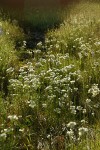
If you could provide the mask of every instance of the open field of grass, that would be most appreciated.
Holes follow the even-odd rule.
[[[86,2],[84,1],[66,8],[62,11],[58,13],[39,14],[39,16],[33,15],[26,19],[32,20],[31,29],[26,35],[25,28],[20,28],[18,21],[6,18],[4,14],[0,13],[0,150],[100,150],[100,2],[92,2],[94,1]],[[30,38],[31,32],[35,32],[33,28],[36,30],[43,31],[44,40],[39,41],[34,39],[30,42],[36,43],[33,48],[28,47],[27,42]],[[44,20],[39,19],[41,15],[44,16]],[[56,15],[61,19],[56,20]],[[29,21],[25,24],[29,26]]]

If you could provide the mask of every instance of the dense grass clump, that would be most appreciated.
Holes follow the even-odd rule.
[[[1,18],[0,20],[0,84],[1,82],[0,87],[0,91],[5,93],[7,92],[7,88],[8,78],[6,73],[6,69],[14,71],[13,70],[12,68],[16,66],[17,60],[18,59],[16,54],[18,53],[16,52],[15,48],[18,42],[21,43],[22,39],[24,39],[24,35],[21,30],[18,26],[12,23],[9,22],[11,21],[3,21]]]
[[[87,150],[91,149],[99,150],[100,144],[100,121],[99,117],[100,109],[100,58],[100,19],[99,21],[100,13],[100,3],[85,2],[74,6],[73,11],[72,8],[66,18],[66,9],[63,18],[65,18],[59,28],[51,30],[45,35],[45,40],[42,44],[41,40],[34,49],[26,49],[27,42],[25,40],[23,31],[16,24],[1,20],[0,29],[0,84],[1,82],[0,89],[0,149],[5,150],[21,149],[30,150]],[[29,53],[31,57],[26,57]],[[25,55],[22,56],[23,52]]]

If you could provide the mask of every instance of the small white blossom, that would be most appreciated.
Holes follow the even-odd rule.
[[[68,126],[66,127],[73,128],[76,126],[76,122],[70,122],[66,125]]]
[[[88,132],[88,128],[84,127],[80,127],[78,130],[80,131],[78,132],[84,133]]]
[[[90,103],[91,101],[91,99],[86,99],[86,103]]]
[[[83,109],[81,106],[77,106],[77,108],[76,109],[80,111]]]
[[[71,113],[75,115],[76,114],[76,110],[71,110]]]
[[[43,103],[42,106],[43,108],[47,108],[47,104]]]
[[[85,114],[87,112],[86,109],[83,109],[83,114]]]
[[[67,131],[67,135],[72,139],[73,139],[74,133],[72,129],[69,130],[71,131]]]
[[[41,47],[42,46],[42,42],[40,42],[36,44],[38,45],[36,46]]]
[[[32,100],[31,100],[27,103],[29,103],[29,107],[33,108],[36,107],[36,103]]]
[[[84,120],[81,120],[82,125],[83,124],[87,123],[87,121],[83,119]]]
[[[7,135],[6,133],[1,133],[0,136],[0,138],[6,139]]]
[[[55,111],[55,112],[59,114],[61,113],[61,112],[60,108],[57,108],[53,110]]]
[[[7,69],[6,72],[8,73],[12,73],[14,70],[15,69],[11,67]]]
[[[13,120],[18,120],[18,116],[16,115],[10,115],[9,114],[8,119]]]
[[[100,95],[100,89],[98,88],[98,84],[96,84],[92,85],[92,86],[88,91],[88,93],[92,94],[92,97],[94,97],[98,95],[99,93]]]
[[[23,128],[18,130],[20,131],[18,132],[24,132],[25,129]]]
[[[51,135],[47,135],[47,138],[50,139]]]
[[[79,136],[79,140],[81,136],[82,137],[84,135],[88,133],[88,128],[82,127],[80,128],[79,129],[79,133],[78,131]]]

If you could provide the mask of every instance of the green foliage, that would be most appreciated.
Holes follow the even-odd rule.
[[[100,144],[99,140],[100,136],[100,121],[99,117],[100,111],[100,58],[100,38],[99,40],[100,32],[99,33],[100,25],[100,20],[98,19],[100,15],[100,5],[96,3],[82,3],[70,11],[70,15],[64,21],[59,28],[48,32],[45,36],[45,43],[39,42],[35,49],[29,51],[35,56],[25,59],[25,55],[23,56],[23,62],[17,57],[22,57],[21,55],[25,52],[29,52],[26,48],[26,41],[23,41],[23,35],[21,29],[17,26],[5,21],[1,21],[1,28],[3,32],[0,36],[0,81],[1,85],[0,102],[0,149],[6,150],[15,149],[50,150],[84,150],[93,149],[99,150]],[[16,51],[16,40],[21,41],[22,39],[22,46]],[[5,97],[2,95],[7,91]],[[96,9],[94,13],[91,9]]]
[[[13,72],[13,67],[15,67],[18,62],[17,53],[16,49],[15,49],[19,42],[22,43],[22,41],[24,38],[24,34],[20,28],[19,29],[18,25],[15,25],[13,21],[13,23],[10,23],[10,21],[3,21],[1,18],[0,21],[0,91],[4,91],[5,93],[7,92],[8,76],[6,72],[7,69],[12,72]],[[11,69],[8,69],[9,68]]]

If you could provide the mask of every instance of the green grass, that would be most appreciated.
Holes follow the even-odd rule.
[[[44,26],[49,23],[50,24],[55,22],[50,20],[51,16],[46,17],[41,21],[35,14],[32,21],[29,17],[28,19],[34,23],[33,27],[37,27],[41,26],[45,27],[49,29],[45,37],[44,44],[40,41],[34,49],[27,49],[26,46],[25,35],[22,30],[18,25],[16,21],[0,20],[0,28],[2,29],[2,33],[0,36],[0,150],[23,150],[21,149],[30,150],[99,150],[100,144],[100,114],[100,63],[100,19],[100,3],[90,2],[82,2],[70,8],[69,13],[64,10],[63,15],[64,20],[58,28],[50,30],[48,26]],[[34,55],[34,57],[21,56],[25,52],[26,55]],[[36,23],[40,21],[39,26]]]

